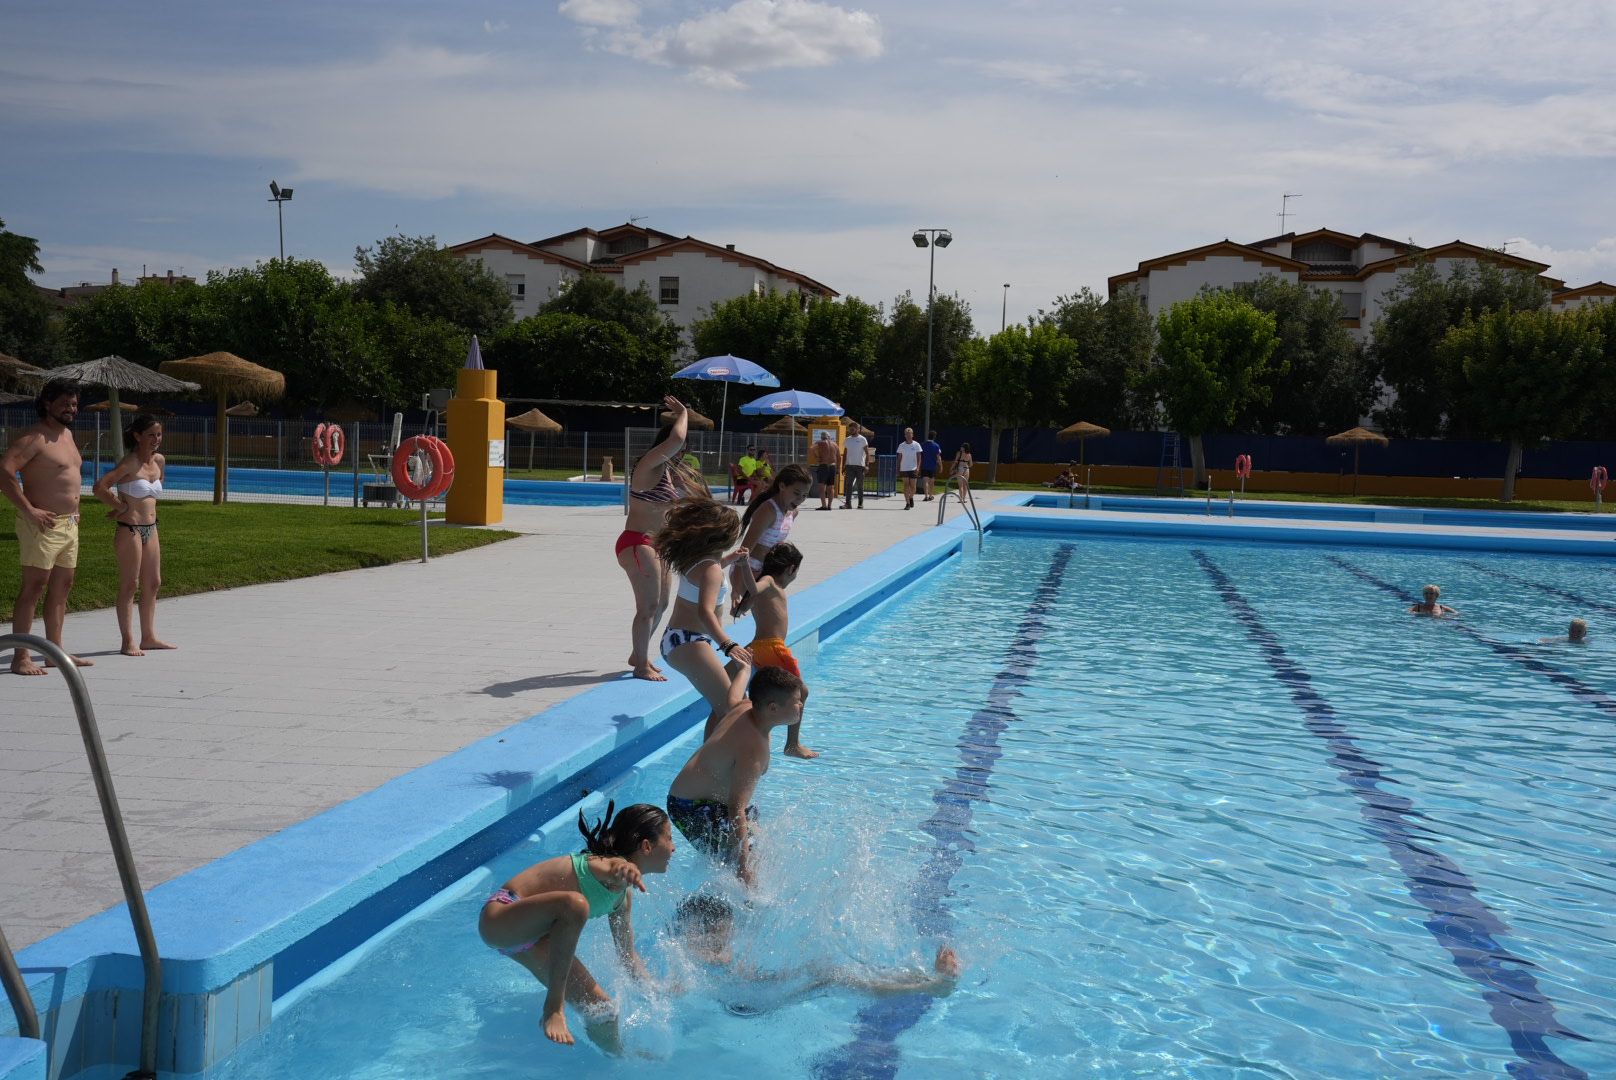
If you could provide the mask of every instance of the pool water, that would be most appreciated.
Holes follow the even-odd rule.
[[[675,901],[714,876],[686,844],[634,908],[641,953],[679,992],[634,987],[614,959],[604,921],[587,929],[579,956],[621,998],[623,1056],[546,1045],[538,1028],[540,992],[531,975],[477,943],[475,916],[488,891],[532,861],[576,848],[567,826],[503,857],[446,903],[380,942],[349,972],[296,998],[267,1032],[209,1075],[213,1078],[615,1076],[1175,1077],[1604,1076],[1616,1074],[1616,690],[1611,568],[1597,560],[1199,542],[991,537],[981,560],[957,560],[824,645],[804,669],[813,690],[802,738],[825,755],[810,764],[778,757],[758,790],[768,852],[759,902],[742,918],[737,952],[768,980],[702,967],[666,931]],[[887,996],[815,984],[821,975],[923,969],[940,940],[957,947],[967,968],[952,993]],[[608,794],[659,803],[691,745],[688,736]],[[1440,582],[1460,621],[1414,619],[1402,606],[1427,581]],[[1589,646],[1537,645],[1576,613],[1592,623]]]

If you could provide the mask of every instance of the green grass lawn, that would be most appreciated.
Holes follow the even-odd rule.
[[[163,596],[173,596],[389,564],[419,558],[421,548],[418,511],[335,508],[297,505],[233,504],[169,501],[161,505],[163,552]],[[112,545],[113,527],[100,504],[86,497],[81,527],[81,552],[69,610],[78,611],[110,607],[114,603],[119,579]],[[12,505],[0,499],[0,619],[9,621],[21,579]],[[429,530],[431,555],[446,555],[516,536],[510,531],[434,527]]]

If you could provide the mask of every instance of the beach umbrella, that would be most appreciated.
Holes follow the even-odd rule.
[[[33,396],[23,395],[0,391],[0,406],[20,404],[34,401]]]
[[[111,400],[101,402],[88,406],[86,411],[97,412],[109,412],[113,406]],[[119,402],[117,407],[120,412],[133,413],[141,411],[141,407],[135,404],[126,402]]]
[[[721,456],[724,451],[724,426],[726,418],[728,385],[732,383],[769,387],[777,387],[781,384],[775,375],[752,361],[726,354],[701,359],[687,366],[674,374],[674,378],[708,381],[719,381],[725,384],[719,420],[719,448]]]
[[[194,380],[203,388],[217,396],[217,430],[220,436],[216,441],[214,491],[214,504],[222,504],[226,497],[226,446],[228,435],[227,403],[229,398],[259,397],[274,400],[284,395],[286,384],[284,375],[226,352],[216,352],[198,356],[164,362],[159,367],[163,373]]]
[[[1356,496],[1358,487],[1359,457],[1362,445],[1367,443],[1382,446],[1389,445],[1389,440],[1386,436],[1363,427],[1359,426],[1326,438],[1327,445],[1352,445],[1354,450],[1354,478],[1352,494]]]
[[[749,415],[800,416],[840,416],[845,413],[840,405],[820,395],[805,391],[783,390],[756,399],[740,407],[740,412]]]
[[[230,417],[250,418],[260,415],[260,410],[252,401],[245,401],[226,409],[226,415]]]
[[[40,373],[44,370],[8,354],[0,353],[0,383],[13,383],[23,376]]]
[[[556,433],[564,430],[562,425],[549,417],[536,407],[523,413],[507,418],[507,426],[516,430],[528,432],[530,436],[528,464],[529,470],[533,468],[534,443],[537,432]]]
[[[1080,444],[1080,468],[1085,464],[1087,439],[1105,437],[1112,433],[1110,429],[1084,421],[1080,421],[1063,429],[1057,433],[1057,439],[1065,441],[1078,440]]]
[[[37,381],[64,379],[85,386],[102,388],[108,391],[111,416],[112,443],[115,454],[122,454],[122,426],[120,402],[120,391],[129,391],[145,395],[160,395],[193,392],[200,388],[197,384],[178,377],[160,373],[116,355],[109,355],[93,360],[50,369],[24,373],[25,377]]]
[[[806,434],[807,429],[800,424],[790,415],[781,417],[760,429],[765,433],[795,435]]]
[[[692,429],[713,430],[716,426],[713,420],[693,409],[687,409],[687,426]],[[662,424],[672,423],[674,415],[670,412],[663,412],[658,415]]]

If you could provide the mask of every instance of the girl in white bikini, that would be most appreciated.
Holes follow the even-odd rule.
[[[731,659],[745,665],[751,664],[751,653],[724,632],[721,613],[725,592],[725,569],[732,563],[742,568],[746,586],[754,586],[743,547],[724,555],[740,536],[740,520],[732,510],[710,499],[692,498],[673,504],[654,540],[660,559],[678,575],[676,598],[660,647],[661,656],[695,686],[713,710],[707,721],[706,736],[731,707],[731,680],[724,666]]]
[[[158,530],[157,502],[162,489],[166,458],[158,452],[163,436],[162,426],[155,416],[140,413],[122,435],[129,453],[93,485],[94,496],[112,508],[106,516],[115,523],[114,548],[121,574],[116,609],[124,656],[143,656],[145,650],[168,650],[176,647],[158,638],[155,628],[155,605],[161,582],[161,542]],[[140,632],[138,643],[134,633],[134,608],[138,592]]]
[[[772,548],[788,538],[800,507],[807,497],[812,485],[812,479],[803,465],[791,464],[781,469],[766,489],[751,501],[741,518],[743,533],[741,544],[748,552],[748,566],[752,576],[761,573],[764,560]],[[740,618],[750,607],[752,588],[741,580],[741,569],[738,564],[730,575],[734,596],[730,611],[732,618]]]

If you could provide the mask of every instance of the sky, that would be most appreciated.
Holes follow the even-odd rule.
[[[1616,63],[1616,3],[1611,0],[1317,0],[1304,4],[1231,0],[1110,4],[1049,0],[886,0],[849,4],[803,0],[496,0],[487,3],[174,0],[159,4],[8,0],[0,11],[0,220],[40,241],[45,285],[172,271],[195,275],[275,257],[278,237],[269,181],[295,189],[284,210],[286,252],[351,276],[354,249],[396,232],[458,243],[496,232],[522,240],[627,221],[738,248],[875,303],[925,293],[932,254],[938,289],[965,299],[981,332],[1017,320],[1158,256],[1227,238],[1248,242],[1280,233],[1282,195],[1296,192],[1284,228],[1370,232],[1429,245],[1460,239],[1542,261],[1571,285],[1616,280]],[[916,250],[909,236],[918,227],[950,228],[955,242],[943,251]]]

